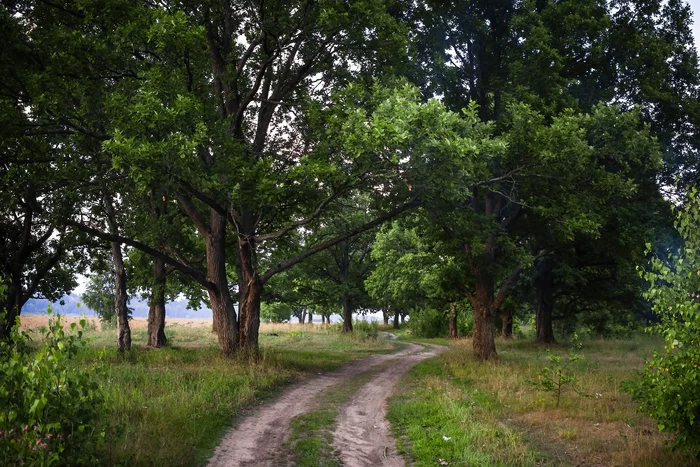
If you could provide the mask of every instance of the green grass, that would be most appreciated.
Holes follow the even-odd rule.
[[[389,418],[393,425],[400,447],[418,465],[435,465],[441,458],[453,465],[526,465],[699,466],[700,462],[677,453],[666,453],[663,444],[667,437],[659,433],[652,419],[636,411],[637,406],[621,388],[624,381],[634,378],[635,372],[662,342],[646,336],[623,340],[593,340],[586,342],[580,352],[585,358],[570,367],[579,391],[591,397],[583,397],[571,390],[564,393],[559,408],[552,393],[539,391],[534,383],[540,369],[548,364],[545,348],[527,340],[497,340],[498,362],[479,363],[472,357],[470,340],[453,341],[448,351],[415,367],[404,380],[401,392],[390,400]],[[567,348],[553,345],[552,351],[563,356],[567,355]]]
[[[170,326],[165,329],[171,346],[160,349],[144,348],[146,335],[144,330],[133,330],[133,350],[121,356],[114,348],[114,331],[87,333],[92,342],[80,357],[85,366],[93,363],[103,349],[110,375],[103,383],[103,388],[113,405],[112,420],[124,426],[124,432],[110,438],[105,458],[106,465],[203,465],[241,409],[263,401],[278,392],[280,388],[309,373],[313,374],[333,369],[349,361],[373,353],[393,351],[396,345],[384,339],[363,339],[351,336],[343,336],[320,327],[287,325],[275,327],[264,326],[261,333],[261,353],[256,360],[240,360],[223,358],[218,355],[216,342],[207,329]],[[272,332],[279,336],[268,336]]]
[[[291,422],[291,433],[288,444],[296,467],[338,467],[342,464],[332,449],[333,438],[332,434],[339,411],[341,406],[348,401],[357,390],[371,379],[372,375],[379,371],[381,367],[367,371],[328,389],[317,396],[317,409],[296,417]]]
[[[527,447],[521,437],[498,420],[501,415],[501,404],[487,392],[463,385],[466,381],[455,379],[444,359],[439,357],[424,361],[412,369],[403,381],[401,394],[390,398],[388,418],[394,429],[399,451],[417,466],[434,466],[446,461],[451,465],[486,466],[504,465],[523,466],[541,465],[542,457]]]

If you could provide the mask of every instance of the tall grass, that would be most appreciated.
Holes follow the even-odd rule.
[[[171,346],[159,349],[145,348],[146,330],[135,329],[133,333],[134,349],[121,355],[114,349],[114,332],[93,331],[87,334],[92,340],[91,344],[79,357],[87,366],[103,352],[109,367],[108,375],[102,382],[102,387],[112,404],[112,418],[123,426],[123,431],[108,441],[104,459],[106,465],[199,465],[205,463],[223,434],[243,408],[264,401],[285,385],[305,374],[330,370],[350,360],[373,353],[391,351],[394,347],[387,339],[358,340],[322,326],[281,324],[261,326],[261,352],[256,359],[230,359],[219,357],[215,340],[208,327],[166,326],[166,332]]]
[[[553,394],[538,391],[535,384],[538,371],[549,363],[544,348],[528,340],[498,341],[499,357],[496,362],[480,363],[472,357],[471,340],[461,340],[453,343],[450,349],[438,357],[419,364],[404,381],[402,392],[390,402],[390,416],[407,452],[416,458],[416,465],[431,465],[429,459],[440,455],[452,465],[528,465],[547,463],[554,465],[634,466],[700,466],[700,462],[678,454],[666,452],[664,448],[665,435],[659,433],[653,420],[637,411],[637,406],[621,388],[624,381],[635,377],[635,372],[661,343],[646,335],[622,340],[589,340],[580,352],[585,358],[569,367],[581,395],[574,391],[565,393],[558,408]],[[565,356],[568,350],[562,346],[552,346],[555,353]],[[448,443],[441,436],[451,437]]]

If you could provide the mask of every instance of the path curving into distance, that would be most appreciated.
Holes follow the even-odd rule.
[[[341,409],[336,422],[333,446],[339,453],[345,467],[385,466],[404,466],[404,460],[397,454],[389,423],[386,421],[387,399],[393,392],[400,378],[411,368],[422,360],[438,355],[445,348],[440,346],[409,343],[400,351],[393,354],[373,355],[353,362],[331,372],[307,379],[290,387],[274,400],[256,409],[225,435],[209,461],[210,467],[269,466],[286,465],[286,458],[280,457],[284,451],[281,446],[289,438],[291,421],[295,417],[316,409],[317,395],[331,387],[380,365],[382,369],[363,385]]]

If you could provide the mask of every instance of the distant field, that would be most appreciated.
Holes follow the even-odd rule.
[[[22,329],[31,329],[47,325],[50,315],[43,315],[25,314],[20,316]],[[166,325],[175,325],[189,327],[198,327],[211,326],[212,320],[179,318],[170,318],[166,320]],[[100,325],[99,318],[93,317],[84,317],[77,315],[62,315],[61,319],[64,324],[78,323],[81,319],[85,319],[88,323],[92,323],[99,328]],[[133,318],[130,322],[131,329],[143,329],[147,328],[147,318]]]

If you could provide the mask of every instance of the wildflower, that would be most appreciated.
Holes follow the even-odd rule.
[[[30,428],[29,427],[27,424],[24,428],[24,431],[26,431]]]

